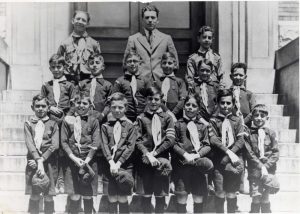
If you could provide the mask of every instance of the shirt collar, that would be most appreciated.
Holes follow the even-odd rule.
[[[90,111],[85,115],[79,115],[76,111],[74,114],[75,117],[80,116],[81,119],[87,121],[88,119],[88,118]]]
[[[31,122],[36,123],[40,120],[43,120],[41,121],[45,122],[49,120],[49,118],[46,114],[46,116],[42,118],[38,118],[38,117],[34,115],[34,116],[30,118]]]
[[[183,111],[183,119],[187,122],[194,121],[195,122],[197,120],[197,116],[193,117],[195,118],[190,118],[186,116],[185,111]]]
[[[201,80],[200,78],[195,78],[195,82],[197,82],[200,86],[203,82],[204,83],[211,85],[213,81],[212,82],[212,78],[209,78],[206,82]]]
[[[130,77],[134,75],[135,77],[136,75],[136,77],[140,75],[140,72],[138,71],[134,74],[130,73],[129,71],[125,71],[124,73],[126,76],[130,76]]]
[[[212,50],[210,47],[207,51],[205,50],[201,50],[201,48],[198,49],[198,54],[201,55],[205,54],[210,51],[212,51]]]
[[[228,118],[232,116],[232,113],[230,113],[227,115],[226,116],[221,113],[218,113],[217,117],[218,115],[218,117],[223,119]]]
[[[66,81],[66,77],[63,75],[61,78],[57,79],[53,79],[53,81],[58,80],[56,81],[61,82]]]
[[[239,86],[232,85],[231,88],[233,89],[235,87],[239,87],[241,89],[246,90],[245,85]]]
[[[156,112],[154,112],[149,109],[146,111],[148,114],[152,115],[156,113],[157,114],[159,114],[163,112],[162,108],[160,106]]]
[[[99,76],[95,76],[91,75],[90,78],[93,79],[94,78],[99,79],[103,79],[103,75],[101,74],[97,75]]]
[[[147,38],[149,37],[149,31],[145,28],[144,27],[144,31]],[[154,38],[157,30],[157,29],[153,29],[155,30],[152,30],[152,35]]]
[[[79,35],[73,31],[71,34],[71,36],[77,38],[81,38],[81,37],[85,38],[89,35],[88,34],[86,31],[81,35]]]
[[[110,115],[107,120],[109,121],[107,122],[112,122],[113,123],[119,121],[121,122],[128,121],[128,119],[125,115],[122,117],[118,119],[116,118],[112,115]]]

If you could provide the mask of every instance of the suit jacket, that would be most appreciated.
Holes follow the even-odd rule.
[[[125,59],[128,53],[132,50],[136,51],[140,55],[142,59],[141,69],[141,74],[150,78],[155,78],[155,81],[160,82],[160,77],[162,76],[163,72],[161,68],[161,60],[162,56],[165,52],[169,52],[173,53],[177,60],[178,65],[178,59],[177,52],[172,39],[170,35],[165,34],[161,32],[156,29],[154,33],[153,43],[151,48],[150,45],[145,34],[139,32],[129,37],[128,40],[127,46],[125,51],[124,58]],[[151,70],[153,72],[152,76]]]

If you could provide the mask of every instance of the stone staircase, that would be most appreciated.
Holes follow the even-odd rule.
[[[22,213],[26,212],[28,204],[28,196],[24,195],[25,174],[24,173],[26,162],[26,147],[24,141],[23,127],[24,121],[32,115],[31,106],[31,99],[39,91],[3,91],[0,95],[0,213]],[[296,134],[297,130],[293,130],[289,129],[289,124],[290,118],[285,116],[285,105],[277,105],[278,95],[272,94],[256,94],[257,103],[263,103],[268,104],[271,113],[270,120],[270,126],[276,130],[280,148],[280,159],[278,166],[277,175],[281,185],[281,190],[278,194],[271,196],[272,208],[273,212],[290,212],[299,213],[300,211],[295,200],[300,198],[300,146],[296,141]],[[242,212],[248,212],[250,207],[251,200],[249,195],[239,195],[238,203]],[[57,213],[63,213],[65,208],[66,199],[66,195],[59,195],[55,197],[55,208]],[[95,207],[99,207],[100,195],[94,201],[96,202]],[[192,203],[188,202],[188,210],[192,211]]]

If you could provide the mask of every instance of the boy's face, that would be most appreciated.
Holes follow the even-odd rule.
[[[207,31],[205,32],[199,36],[198,37],[198,42],[201,44],[199,45],[205,49],[209,49],[211,47],[212,43],[212,38],[213,40],[212,33],[213,32]]]
[[[227,115],[232,112],[233,104],[233,100],[232,96],[224,96],[226,97],[221,97],[221,98],[218,104],[219,104],[220,113],[226,116]]]
[[[116,100],[118,101],[112,101],[110,108],[111,111],[113,116],[117,119],[119,119],[123,117],[125,113],[126,109],[125,102],[121,100]]]
[[[81,116],[83,116],[87,114],[90,109],[90,101],[88,97],[86,97],[82,98],[82,99],[75,102],[75,111]]]
[[[155,94],[154,96],[148,96],[147,98],[147,102],[150,110],[154,112],[158,110],[161,104],[161,98],[159,94]]]
[[[197,114],[199,110],[199,107],[196,100],[194,98],[190,98],[185,104],[184,108],[185,114],[187,117],[192,118],[196,117]]]
[[[232,82],[233,80],[233,85],[237,86],[241,86],[243,85],[245,80],[247,77],[247,75],[245,75],[245,72],[243,68],[236,68],[232,74],[230,75]]]
[[[98,58],[94,58],[93,60],[89,60],[88,63],[89,69],[91,70],[91,74],[94,76],[97,76],[101,74],[103,70],[103,62]]]
[[[162,60],[161,65],[163,72],[165,75],[169,75],[173,73],[174,71],[175,68],[176,70],[176,65],[174,59],[169,57],[170,58],[168,58],[164,60]]]
[[[54,62],[50,64],[50,68],[49,68],[53,75],[54,79],[58,79],[62,77],[64,74],[64,68],[63,64],[58,63]]]
[[[266,113],[259,111],[254,111],[254,113],[252,115],[252,120],[255,126],[259,127],[259,128],[264,126],[266,122],[268,119],[268,117]]]
[[[86,31],[86,28],[89,23],[88,22],[88,18],[86,13],[81,12],[77,12],[75,16],[72,20],[73,27],[75,32],[82,32]]]
[[[140,60],[138,56],[132,56],[128,58],[127,57],[126,64],[127,71],[131,73],[132,74],[136,74],[138,72],[140,64],[141,64]]]
[[[212,72],[211,71],[211,67],[207,65],[204,63],[202,63],[198,71],[198,74],[201,80],[205,82],[209,80]]]
[[[154,30],[159,22],[158,20],[157,13],[154,11],[146,11],[145,10],[144,15],[142,19],[143,19],[143,24],[145,28],[149,31],[150,31]]]
[[[32,109],[35,113],[36,117],[40,118],[44,118],[47,114],[49,109],[49,104],[48,106],[45,99],[39,101],[35,101],[34,106],[33,104]]]

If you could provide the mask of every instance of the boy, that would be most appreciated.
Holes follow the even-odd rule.
[[[213,31],[211,27],[209,26],[204,26],[199,29],[197,39],[200,44],[200,46],[198,52],[193,54],[189,56],[189,58],[187,62],[187,67],[186,80],[189,86],[190,87],[191,87],[193,83],[195,77],[195,80],[199,78],[198,74],[197,76],[197,71],[199,67],[199,63],[204,60],[208,60],[212,62],[212,81],[216,83],[221,86],[220,87],[221,89],[225,87],[224,76],[224,70],[223,72],[221,65],[222,67],[221,57],[211,49],[212,42],[213,38]]]
[[[136,121],[136,117],[144,111],[146,104],[146,92],[145,94],[147,88],[151,87],[151,79],[146,78],[141,75],[140,70],[141,59],[139,55],[134,51],[130,51],[126,56],[124,60],[125,64],[124,65],[124,69],[125,71],[124,76],[118,78],[114,83],[113,92],[120,92],[124,94],[128,102],[127,107],[125,114],[127,118],[134,122]]]
[[[101,144],[102,150],[106,159],[109,164],[109,169],[107,174],[108,180],[108,198],[110,203],[109,208],[109,213],[117,213],[117,206],[119,202],[119,213],[129,213],[128,196],[132,195],[132,189],[134,182],[132,173],[133,167],[133,163],[131,157],[135,147],[136,135],[135,128],[131,121],[126,118],[125,113],[127,105],[127,101],[124,94],[117,92],[112,95],[111,98],[110,110],[112,115],[105,124],[102,125],[101,130],[101,136],[102,142]]]
[[[169,115],[160,108],[163,95],[157,87],[152,87],[148,89],[147,98],[148,110],[146,111],[137,118],[138,127],[138,131],[136,145],[138,156],[140,160],[137,163],[137,194],[143,195],[142,204],[144,214],[153,212],[152,211],[151,199],[153,192],[156,200],[155,207],[155,213],[164,213],[165,198],[169,193],[169,175],[172,169],[169,159],[169,152],[175,141],[175,133],[173,120],[170,115]]]
[[[270,207],[269,194],[272,193],[269,187],[265,186],[265,180],[272,178],[271,180],[277,179],[274,177],[276,169],[276,163],[279,159],[278,143],[276,139],[276,135],[274,131],[264,125],[268,119],[268,110],[265,104],[258,104],[253,108],[252,115],[252,123],[249,129],[249,136],[247,136],[247,142],[250,146],[252,151],[251,156],[248,155],[248,171],[250,184],[250,188],[252,200],[251,209],[250,213],[259,213],[260,211],[263,213],[270,213],[271,211]]]
[[[76,10],[73,15],[72,21],[71,22],[73,26],[73,31],[69,37],[59,46],[58,50],[58,54],[64,57],[67,65],[67,71],[66,75],[67,79],[77,85],[79,81],[88,78],[90,74],[87,63],[88,59],[91,54],[96,53],[100,54],[101,52],[99,43],[88,35],[86,31],[87,26],[89,25],[90,17],[89,13],[82,11]]]
[[[53,80],[47,82],[42,86],[41,91],[41,95],[45,97],[49,100],[50,104],[49,112],[51,118],[61,123],[64,116],[69,112],[71,105],[70,101],[75,97],[76,91],[75,86],[70,82],[68,82],[64,74],[66,64],[64,58],[57,54],[53,54],[49,60],[50,70],[53,75]]]
[[[215,207],[217,213],[224,213],[224,207],[225,195],[227,200],[227,213],[234,213],[236,208],[236,201],[237,203],[236,193],[239,189],[240,183],[240,175],[243,170],[243,162],[241,158],[241,153],[244,146],[244,128],[240,118],[232,114],[233,104],[233,96],[230,90],[220,90],[217,99],[219,109],[219,113],[211,118],[209,128],[209,136],[212,147],[212,158],[214,166],[214,170],[213,179],[215,187]]]
[[[107,105],[108,97],[111,95],[112,91],[112,84],[108,81],[104,79],[102,74],[103,74],[105,67],[104,63],[104,59],[100,54],[96,53],[91,55],[88,60],[88,65],[91,72],[90,78],[85,80],[82,80],[79,84],[79,90],[85,94],[85,96],[91,97],[90,98],[91,102],[95,109],[97,111],[101,113],[102,118],[98,118],[100,123],[107,115],[109,111],[109,107]]]
[[[199,62],[199,66],[197,72],[198,78],[197,80],[196,78],[191,91],[199,95],[201,99],[201,101],[199,113],[204,120],[202,121],[208,125],[208,122],[217,109],[217,104],[216,102],[217,98],[218,84],[214,82],[211,78],[212,71],[213,69],[213,65],[210,61],[206,60],[204,60]]]
[[[30,194],[29,207],[28,212],[33,214],[39,213],[39,202],[41,190],[35,186],[37,180],[43,181],[47,180],[48,185],[44,188],[41,189],[44,197],[44,212],[48,214],[54,213],[54,204],[53,197],[55,194],[55,182],[57,178],[57,162],[56,151],[59,147],[59,131],[57,123],[49,118],[47,114],[49,110],[49,101],[41,95],[37,95],[33,97],[32,106],[35,116],[28,121],[26,121],[24,125],[25,139],[26,146],[28,150],[26,172],[25,170],[26,178],[26,184],[25,193]]]
[[[194,204],[194,213],[203,213],[203,197],[205,197],[207,193],[207,184],[205,174],[206,173],[213,169],[212,161],[206,157],[211,149],[208,137],[208,133],[206,125],[199,121],[199,118],[197,117],[200,106],[200,99],[198,95],[189,95],[184,102],[184,107],[183,118],[178,120],[175,125],[176,143],[173,149],[174,151],[172,155],[173,177],[175,185],[175,192],[177,199],[177,213],[186,213],[186,206],[188,194],[192,193]]]
[[[161,64],[161,66],[163,71],[163,75],[161,78],[161,84],[159,84],[160,82],[155,83],[161,88],[163,95],[163,101],[166,105],[168,114],[169,114],[173,117],[174,123],[176,120],[176,118],[180,118],[182,117],[182,113],[184,100],[187,95],[187,92],[185,83],[182,79],[175,76],[174,73],[178,68],[177,61],[175,57],[172,53],[168,52],[167,52],[162,55]]]
[[[62,123],[61,140],[62,147],[68,156],[68,166],[65,178],[65,187],[66,193],[70,195],[70,213],[78,213],[80,204],[80,196],[82,196],[84,203],[84,213],[92,213],[93,207],[93,196],[97,195],[97,186],[98,182],[97,171],[97,163],[94,157],[96,151],[100,145],[100,130],[98,121],[96,117],[94,117],[90,110],[91,108],[91,103],[90,99],[82,94],[81,94],[74,97],[75,111],[74,116],[66,116]]]

